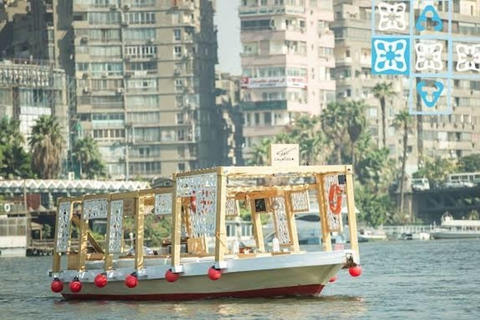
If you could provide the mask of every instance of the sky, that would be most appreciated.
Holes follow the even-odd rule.
[[[216,9],[215,23],[218,28],[217,40],[218,42],[218,49],[219,65],[217,65],[217,70],[230,73],[234,75],[241,75],[240,54],[242,46],[240,40],[240,20],[238,16],[238,5],[240,0],[216,0],[217,10]]]

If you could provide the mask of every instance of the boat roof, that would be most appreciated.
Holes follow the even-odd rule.
[[[446,220],[442,222],[442,226],[455,227],[480,227],[480,220]]]

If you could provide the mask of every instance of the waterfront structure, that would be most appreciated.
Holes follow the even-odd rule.
[[[20,121],[20,131],[25,139],[25,148],[28,149],[28,138],[31,133],[31,129],[37,119],[43,115],[55,115],[58,119],[65,136],[68,136],[67,86],[65,73],[62,69],[57,69],[51,64],[40,62],[33,60],[4,60],[0,62],[0,117],[7,117]],[[68,140],[66,146],[68,149]]]
[[[402,110],[408,110],[409,79],[402,76],[372,76],[371,37],[371,1],[359,0],[337,0],[334,6],[335,21],[331,25],[331,29],[335,34],[335,46],[336,68],[332,74],[337,84],[337,100],[362,99],[370,106],[367,113],[371,131],[380,148],[382,144],[382,122],[378,99],[374,97],[373,87],[382,82],[392,82],[395,95],[387,99],[386,112],[386,140],[391,156],[396,159],[402,156],[402,133],[395,130],[392,125],[395,115]],[[449,115],[416,115],[414,127],[408,138],[408,146],[407,173],[416,172],[425,157],[446,157],[454,159],[467,155],[480,152],[480,139],[478,128],[480,124],[479,81],[464,79],[453,80],[453,113]],[[480,0],[463,0],[452,2],[453,12],[452,31],[455,37],[474,36],[480,28]],[[448,0],[434,3],[447,27]],[[427,34],[433,26],[427,24]],[[415,10],[416,18],[420,15],[419,10]],[[446,54],[443,59],[447,59]]]
[[[259,143],[263,138],[272,137],[279,133],[299,114],[319,115],[327,103],[335,100],[335,81],[331,79],[330,72],[335,66],[333,33],[329,29],[329,23],[333,21],[332,1],[276,0],[241,0],[239,14],[241,21],[241,41],[244,49],[241,56],[242,72],[242,100],[241,105],[244,118],[244,131],[245,141],[244,156],[246,160],[250,157],[251,147]]]
[[[109,0],[103,1],[83,0],[65,1],[53,0],[52,42],[52,59],[75,79],[75,91],[70,105],[76,116],[71,122],[71,129],[79,137],[90,135],[97,141],[109,174],[114,179],[169,177],[172,172],[212,166],[220,163],[222,156],[218,145],[223,133],[215,103],[215,65],[217,61],[216,31],[213,24],[214,4],[212,0],[163,0],[159,1]]]

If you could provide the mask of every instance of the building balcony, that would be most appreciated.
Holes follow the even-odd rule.
[[[267,16],[280,15],[299,16],[304,17],[306,13],[305,8],[300,6],[284,5],[269,5],[265,6],[240,6],[238,10],[239,10],[239,14],[240,18],[247,17],[256,17]]]
[[[248,101],[240,102],[239,104],[241,111],[246,111],[267,110],[286,110],[287,108],[287,101],[285,100],[275,100],[273,101]]]
[[[286,40],[297,41],[308,41],[308,34],[306,28],[296,27],[271,27],[267,28],[250,28],[242,30],[241,35],[241,40],[243,43],[248,42],[263,41],[261,40],[278,41]]]

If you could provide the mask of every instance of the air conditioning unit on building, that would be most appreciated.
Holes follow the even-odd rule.
[[[123,7],[124,10],[130,10],[131,6],[130,4],[125,4]]]
[[[102,75],[102,77],[105,77],[103,78],[108,77],[108,72],[103,72]]]
[[[75,180],[75,172],[68,172],[68,180]]]
[[[89,93],[90,92],[90,88],[88,87],[84,87],[83,89],[83,93]]]
[[[110,7],[111,10],[115,10],[119,7],[115,4],[112,4]]]
[[[89,40],[87,36],[82,36],[80,39],[81,42],[88,42],[88,40]]]
[[[122,87],[116,89],[118,90],[116,91],[119,95],[120,94],[124,92],[124,88],[120,88]]]

